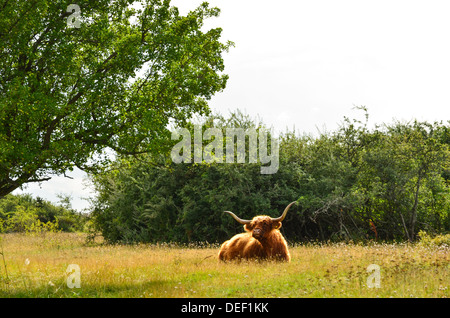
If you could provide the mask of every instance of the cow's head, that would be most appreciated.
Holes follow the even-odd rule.
[[[285,217],[289,209],[292,205],[296,203],[295,201],[289,204],[285,209],[281,216],[277,218],[273,218],[268,216],[263,215],[254,217],[252,220],[248,220],[242,219],[237,216],[232,212],[228,211],[224,212],[231,215],[235,220],[244,225],[245,230],[252,233],[252,236],[256,239],[260,241],[264,240],[267,236],[272,230],[280,228]]]

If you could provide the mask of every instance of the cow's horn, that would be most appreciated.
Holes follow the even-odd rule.
[[[230,214],[234,219],[240,223],[246,225],[244,224],[248,224],[252,221],[250,220],[248,220],[242,219],[237,216],[232,212],[228,211],[223,211],[226,213]]]
[[[276,218],[272,218],[271,217],[272,221],[276,221],[280,222],[283,221],[286,216],[287,213],[291,206],[297,202],[295,201],[293,202],[291,202],[285,209],[283,213],[280,217]]]

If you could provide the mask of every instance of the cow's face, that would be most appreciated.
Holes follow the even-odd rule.
[[[252,219],[250,223],[245,225],[244,228],[247,231],[251,232],[253,237],[259,241],[264,240],[268,236],[271,231],[275,229],[279,229],[281,226],[281,222],[277,221],[273,221],[270,216],[257,216]]]

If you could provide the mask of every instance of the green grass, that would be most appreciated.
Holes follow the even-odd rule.
[[[0,256],[0,297],[220,297],[441,297],[449,297],[450,269],[450,249],[408,244],[373,244],[369,246],[349,244],[305,245],[290,248],[292,259],[290,263],[256,262],[222,263],[217,260],[218,247],[205,246],[184,248],[167,245],[137,245],[131,246],[119,245],[85,244],[85,234],[50,234],[35,236],[17,234],[3,234],[1,240],[5,261]],[[69,288],[66,283],[68,276],[66,270],[69,264],[77,264],[80,268],[81,288]],[[372,263],[380,266],[380,288],[370,288],[366,285],[369,274],[366,268]]]

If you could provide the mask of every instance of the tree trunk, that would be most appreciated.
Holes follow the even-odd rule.
[[[411,241],[414,239],[415,235],[415,227],[417,219],[418,196],[419,195],[420,185],[422,178],[422,174],[420,170],[417,182],[415,194],[414,203],[411,213],[410,222],[410,231],[409,240]]]
[[[0,199],[7,195],[8,194],[12,192],[18,188],[19,188],[19,185],[14,184],[7,181],[1,182],[2,185],[0,187]]]
[[[410,241],[411,243],[412,239],[410,236],[406,225],[405,222],[403,215],[401,212],[399,212],[401,217],[402,222],[404,230],[408,240],[409,241]]]

